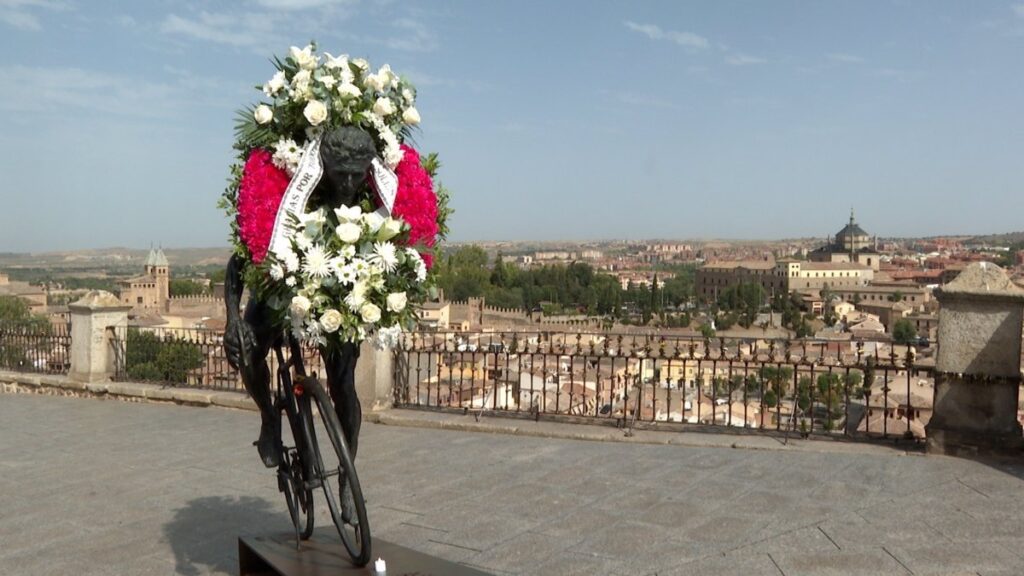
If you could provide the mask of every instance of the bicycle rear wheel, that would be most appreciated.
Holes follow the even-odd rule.
[[[322,385],[318,383],[307,387],[307,391],[311,388],[319,417],[329,442],[321,449],[316,436],[316,430],[311,430],[312,451],[318,459],[318,472],[332,518],[346,549],[357,566],[365,566],[371,558],[371,540],[365,505],[355,468],[342,433],[342,429],[329,396]],[[352,498],[351,510],[343,510],[342,493],[347,486]]]
[[[314,529],[314,512],[312,490],[306,487],[305,476],[303,472],[302,463],[295,449],[285,451],[281,465],[278,469],[279,490],[284,493],[289,512],[298,540],[306,540],[310,538]]]

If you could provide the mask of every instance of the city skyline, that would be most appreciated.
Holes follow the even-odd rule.
[[[125,8],[113,3],[1,0],[0,23],[8,61],[0,67],[0,152],[5,209],[0,214],[0,252],[36,252],[118,246],[226,246],[229,225],[215,205],[229,174],[234,111],[260,99],[256,86],[273,73],[267,58],[315,38],[322,50],[366,57],[375,65],[387,63],[418,85],[422,127],[415,144],[442,157],[441,180],[453,191],[452,241],[551,241],[676,238],[737,239],[820,238],[831,233],[853,205],[864,228],[883,238],[1018,232],[1023,178],[1015,160],[1024,141],[1024,121],[1017,112],[1023,86],[1024,2],[892,2],[853,3],[619,3],[411,4],[399,1],[271,0],[197,5],[150,3]]]

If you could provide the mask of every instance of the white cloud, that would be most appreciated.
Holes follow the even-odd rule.
[[[672,42],[690,49],[706,49],[709,45],[709,41],[705,38],[691,32],[685,32],[670,30],[664,30],[653,24],[640,24],[630,21],[625,21],[624,25],[631,30],[642,34],[653,40],[664,40]]]
[[[844,53],[830,53],[826,54],[826,58],[834,62],[847,63],[863,63],[864,59],[858,56]]]
[[[80,117],[82,112],[109,116],[143,118],[166,118],[187,112],[188,106],[231,106],[238,98],[238,87],[226,84],[222,79],[197,77],[185,71],[168,71],[167,82],[151,82],[143,79],[78,68],[58,67],[30,67],[17,65],[0,67],[0,86],[18,86],[17,90],[0,91],[0,110],[23,115],[44,115],[48,117]]]
[[[207,41],[241,47],[281,44],[275,41],[278,30],[275,24],[275,20],[270,14],[256,13],[233,14],[211,13],[203,11],[194,19],[185,18],[174,14],[168,15],[161,25],[160,30],[166,34],[181,35]]]
[[[64,2],[52,0],[0,0],[0,21],[12,27],[23,30],[34,31],[42,30],[42,26],[39,19],[32,11],[39,10],[61,11],[69,8],[69,5]]]
[[[679,108],[677,104],[665,99],[660,98],[647,94],[625,91],[600,90],[599,92],[624,105],[636,108],[647,108],[674,109]]]
[[[755,65],[765,63],[765,59],[740,53],[728,54],[725,59],[726,63],[733,66],[740,66]]]
[[[399,29],[399,34],[388,39],[387,44],[392,49],[416,52],[428,52],[437,48],[438,44],[436,37],[422,22],[408,18],[403,18],[394,22],[394,26]]]
[[[295,10],[302,10],[314,8],[322,8],[331,6],[350,5],[354,3],[354,0],[257,0],[257,4],[269,9],[290,11]]]

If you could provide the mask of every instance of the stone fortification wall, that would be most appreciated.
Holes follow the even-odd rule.
[[[189,317],[206,317],[220,319],[226,319],[226,313],[225,302],[222,298],[215,296],[178,296],[170,298],[167,304],[167,313],[173,315]]]

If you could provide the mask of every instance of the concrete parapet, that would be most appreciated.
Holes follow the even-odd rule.
[[[975,263],[966,268],[954,281],[935,291],[940,305],[936,363],[934,413],[926,428],[928,452],[950,454],[1019,453],[1024,445],[1024,438],[1017,414],[1021,377],[1020,366],[1024,312],[1024,291],[1012,283],[1004,271],[991,263]]]

